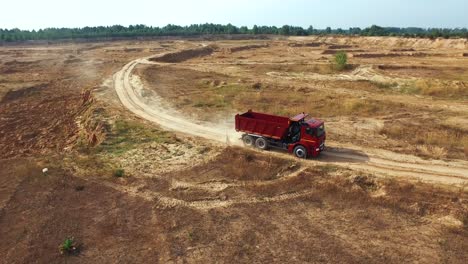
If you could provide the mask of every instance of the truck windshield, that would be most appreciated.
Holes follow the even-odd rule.
[[[322,125],[316,128],[310,128],[310,127],[306,129],[307,133],[311,135],[312,136],[316,137],[320,137],[324,135],[325,131],[325,128],[323,124]]]
[[[323,123],[321,126],[316,129],[316,136],[319,137],[323,136],[325,132],[325,128]]]

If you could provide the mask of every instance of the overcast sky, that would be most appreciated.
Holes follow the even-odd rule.
[[[1,0],[0,28],[38,29],[48,27],[73,27],[96,26],[140,24],[156,26],[163,26],[169,23],[183,25],[206,23],[219,23],[224,24],[231,23],[238,26],[267,25],[273,25],[280,26],[286,24],[307,27],[312,24],[315,28],[324,28],[328,26],[333,28],[366,27],[374,24],[385,26],[410,27],[468,27],[468,0],[286,0],[163,0],[131,0],[125,1],[116,0]]]

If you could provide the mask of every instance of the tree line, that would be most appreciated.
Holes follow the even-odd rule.
[[[281,27],[271,26],[259,26],[255,25],[249,29],[247,26],[238,27],[231,24],[224,25],[222,24],[195,24],[188,26],[169,25],[162,27],[155,27],[143,25],[131,25],[127,27],[121,25],[77,28],[48,28],[36,30],[4,29],[0,29],[0,42],[10,42],[34,40],[84,39],[102,38],[129,37],[174,36],[189,36],[210,35],[233,34],[246,34],[259,35],[264,34],[273,35],[296,36],[325,35],[347,35],[370,36],[393,36],[427,38],[468,38],[468,30],[465,28],[426,28],[408,27],[406,28],[373,26],[362,29],[358,27],[354,27],[347,29],[343,29],[339,28],[335,29],[328,27],[324,29],[317,29],[312,26],[306,28],[295,26],[285,25]]]

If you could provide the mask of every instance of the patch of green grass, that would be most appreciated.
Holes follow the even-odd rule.
[[[163,143],[175,143],[175,137],[168,132],[156,129],[157,128],[149,128],[138,122],[134,121],[118,120],[112,127],[110,132],[107,136],[106,140],[98,147],[98,151],[120,155],[131,149],[134,149],[137,145],[150,142]]]
[[[401,85],[400,91],[401,93],[408,94],[420,94],[421,90],[416,86],[411,84],[407,84],[402,86]]]
[[[396,88],[398,88],[399,84],[396,82],[389,83],[387,82],[382,82],[372,81],[370,82],[378,88],[384,90],[392,90]]]
[[[209,91],[209,94],[206,93],[198,95],[194,100],[193,107],[200,108],[216,108],[221,109],[225,108],[232,107],[235,99],[241,94],[245,92],[250,90],[246,84],[237,84],[228,84],[217,87],[214,89]]]

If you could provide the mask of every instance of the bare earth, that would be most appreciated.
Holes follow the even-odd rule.
[[[463,56],[468,50],[467,40],[340,37],[293,37],[259,40],[187,40],[133,41],[0,47],[0,257],[0,263],[376,263],[466,263],[468,242],[468,58]],[[317,159],[301,160],[281,151],[263,152],[243,147],[233,127],[233,115],[249,109],[290,116],[305,111],[326,121],[328,149]],[[351,65],[343,71],[336,70],[330,62],[337,51],[346,51]],[[61,254],[58,247],[69,237],[74,237],[75,252]]]
[[[426,161],[410,155],[404,155],[394,152],[384,152],[368,148],[342,147],[338,144],[332,144],[333,148],[327,151],[321,161],[336,164],[341,164],[353,168],[368,171],[376,175],[415,177],[422,180],[439,182],[449,184],[465,184],[468,179],[468,162],[462,161],[447,162],[443,161]],[[142,58],[131,62],[124,66],[121,71],[117,72],[114,77],[114,86],[121,102],[131,111],[141,117],[154,122],[165,128],[229,144],[241,145],[240,134],[235,133],[233,120],[227,124],[218,124],[193,120],[185,118],[183,114],[174,109],[169,108],[161,102],[161,98],[154,95],[149,99],[145,98],[145,89],[137,77],[131,74],[137,64],[158,64]],[[311,160],[312,166],[318,164]],[[341,159],[347,162],[337,162]]]

